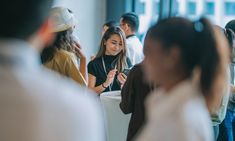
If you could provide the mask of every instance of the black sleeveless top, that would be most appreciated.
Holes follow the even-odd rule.
[[[90,62],[89,61],[88,68],[88,73],[96,77],[96,82],[95,87],[96,87],[102,84],[106,81],[107,77],[107,74],[105,72],[102,61],[102,57],[100,57],[95,59]],[[103,57],[107,73],[113,69],[115,68],[117,61],[117,56],[113,56],[105,55]],[[121,88],[120,84],[117,78],[117,74],[114,79],[113,84],[111,88],[111,91],[120,90]],[[128,68],[132,67],[132,65],[129,58],[127,58],[127,60]],[[108,87],[104,92],[110,91]]]

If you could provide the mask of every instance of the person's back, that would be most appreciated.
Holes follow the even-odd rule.
[[[139,65],[134,66],[128,74],[127,80],[122,89],[121,96],[122,94],[122,100],[120,104],[120,107],[124,114],[132,114],[128,130],[127,141],[128,141],[132,140],[144,123],[145,121],[145,110],[144,103],[147,96],[153,88],[153,86],[148,83],[144,78],[143,65],[141,64],[137,64]]]
[[[104,141],[102,114],[101,116],[100,106],[90,92],[65,79],[61,79],[56,76],[42,67],[39,60],[39,50],[49,42],[53,38],[50,33],[51,25],[46,19],[53,1],[43,0],[2,0],[0,3],[0,15],[5,22],[0,22],[0,98],[0,110],[1,114],[0,121],[0,141],[76,141],[80,140],[85,141]],[[26,2],[28,5],[24,6]],[[16,20],[18,22],[11,22]]]
[[[153,92],[147,100],[146,105],[148,118],[147,119],[149,123],[145,126],[144,130],[141,134],[137,141],[142,141],[146,140],[149,141],[156,140],[173,141],[171,140],[178,141],[212,141],[212,135],[210,131],[210,120],[205,101],[196,87],[192,85],[190,81],[185,81],[180,84],[173,89],[168,94],[161,89]]]

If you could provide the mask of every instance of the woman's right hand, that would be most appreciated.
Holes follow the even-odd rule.
[[[110,85],[114,80],[117,70],[115,69],[112,70],[108,73],[106,81],[104,83],[105,87],[111,86]]]

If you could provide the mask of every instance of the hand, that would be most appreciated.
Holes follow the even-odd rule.
[[[75,41],[74,44],[76,55],[81,59],[86,59],[85,54],[83,52],[81,47],[79,43]]]
[[[104,83],[105,88],[106,87],[110,86],[110,85],[114,80],[117,70],[115,69],[112,70],[108,73],[106,81]]]
[[[125,84],[127,76],[123,73],[119,73],[117,79],[118,77],[119,82],[121,83],[121,87]]]

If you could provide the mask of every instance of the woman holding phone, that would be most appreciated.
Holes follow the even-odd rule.
[[[88,87],[94,90],[97,94],[101,94],[103,92],[111,91],[120,90],[122,86],[125,83],[127,75],[128,74],[124,74],[131,66],[130,60],[126,57],[126,45],[125,36],[122,30],[118,27],[113,27],[109,29],[108,29],[102,38],[99,51],[97,54],[95,59],[91,61],[88,65]]]

